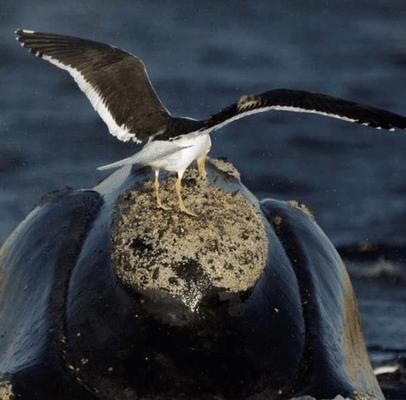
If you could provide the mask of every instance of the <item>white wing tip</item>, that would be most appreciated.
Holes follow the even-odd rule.
[[[28,34],[35,34],[36,32],[32,30],[24,29],[18,28],[20,29],[15,30],[15,32],[13,33],[17,34],[21,33]]]
[[[16,36],[16,41],[19,41],[21,46],[24,47],[25,47],[25,45],[22,39],[21,34],[29,34],[31,35],[36,33],[35,31],[31,30],[24,29],[18,28],[20,29],[16,29],[14,32]]]

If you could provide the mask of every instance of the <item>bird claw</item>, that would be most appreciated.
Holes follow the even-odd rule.
[[[199,171],[199,173],[198,177],[203,180],[206,180],[207,178],[207,173],[204,169],[204,171]]]
[[[158,203],[157,206],[157,208],[161,209],[165,211],[169,211],[171,208],[167,206],[165,206],[161,203]]]
[[[180,211],[190,216],[197,217],[198,215],[188,209],[183,205],[185,204],[180,204]]]

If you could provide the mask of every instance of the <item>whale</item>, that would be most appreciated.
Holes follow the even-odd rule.
[[[128,399],[283,399],[308,396],[318,399],[332,399],[338,396],[353,399],[384,399],[370,364],[361,327],[357,303],[345,265],[331,242],[319,226],[311,210],[299,202],[258,198],[242,183],[238,170],[222,159],[210,159],[207,166],[208,182],[200,181],[195,170],[188,171],[184,178],[184,197],[192,200],[198,217],[156,209],[149,169],[124,166],[91,189],[65,189],[45,195],[10,235],[0,249],[0,392],[4,398],[65,400]],[[160,189],[169,206],[176,204],[170,189],[173,183],[170,176]]]

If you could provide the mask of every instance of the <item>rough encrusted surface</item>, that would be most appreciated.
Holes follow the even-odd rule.
[[[0,381],[0,400],[13,400],[14,398],[14,396],[12,392],[12,386],[10,382],[6,381],[2,381],[1,383]]]
[[[306,395],[292,398],[288,400],[355,400],[350,398],[344,398],[343,396],[339,395],[331,399],[317,399],[311,396]],[[266,394],[265,396],[259,395],[255,395],[249,398],[249,400],[275,400],[278,398],[271,394]],[[217,395],[206,397],[208,396],[204,395],[200,398],[194,397],[195,400],[226,400],[222,395]],[[140,400],[179,400],[179,398],[172,398],[157,396],[159,397],[141,397]],[[367,400],[374,400],[370,396]]]
[[[223,190],[197,178],[196,170],[189,170],[183,181],[184,187],[183,194],[186,206],[198,213],[198,217],[192,217],[179,212],[174,188],[175,178],[164,179],[161,183],[161,196],[163,204],[171,206],[170,212],[157,209],[153,190],[152,182],[146,182],[123,195],[117,203],[116,222],[113,235],[112,253],[112,261],[117,274],[125,284],[137,290],[152,289],[166,292],[192,307],[197,307],[200,300],[199,293],[207,292],[207,288],[224,289],[225,292],[240,292],[252,287],[261,275],[266,262],[268,245],[261,215],[240,193],[228,193]]]
[[[240,174],[238,170],[234,167],[234,165],[224,159],[218,158],[210,158],[210,162],[219,170],[224,172],[231,177],[235,178],[240,179]]]
[[[299,201],[294,200],[290,200],[289,202],[288,200],[288,205],[293,208],[295,208],[301,211],[308,216],[313,219],[314,219],[314,215],[312,211],[309,208],[309,207],[302,203],[297,202]]]
[[[296,397],[289,400],[317,400],[317,399],[311,396],[302,396],[300,397]],[[340,395],[339,395],[332,399],[331,400],[351,400],[353,399],[347,398],[345,398]],[[328,400],[330,399],[319,399],[322,400]]]

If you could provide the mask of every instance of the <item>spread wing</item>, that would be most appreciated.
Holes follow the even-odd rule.
[[[165,130],[171,119],[170,115],[159,99],[152,86],[143,63],[139,58],[127,52],[110,45],[74,37],[23,30],[16,30],[17,40],[33,54],[69,72],[80,88],[84,92],[94,108],[107,125],[111,134],[123,141],[145,141],[156,134]]]
[[[395,129],[406,129],[406,117],[377,108],[367,106],[327,95],[297,90],[275,89],[256,95],[242,96],[238,102],[234,103],[220,112],[213,115],[205,121],[200,131],[204,132],[216,130],[234,121],[246,116],[267,111],[287,111],[317,114],[350,122],[361,124],[378,129],[394,130]]]

